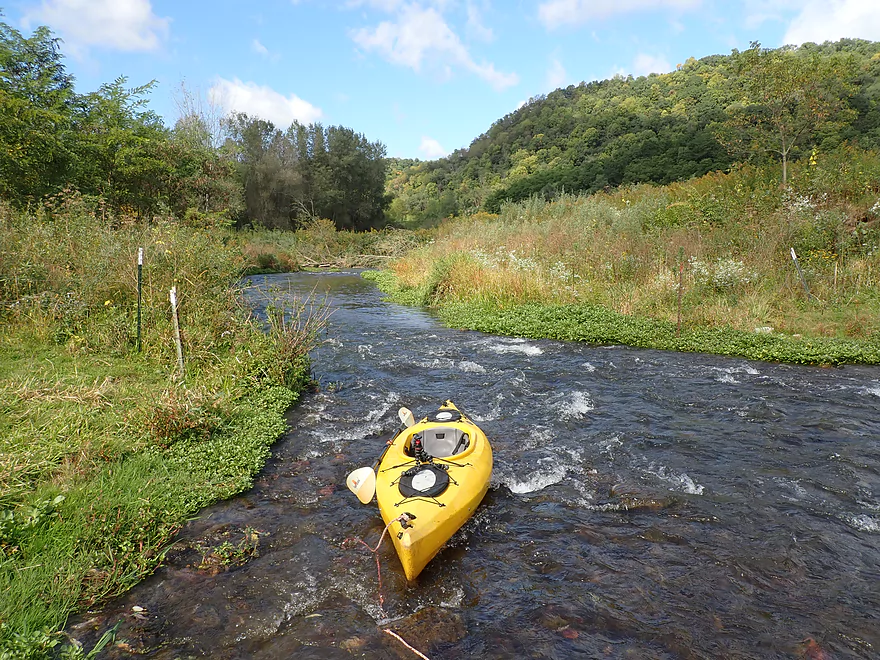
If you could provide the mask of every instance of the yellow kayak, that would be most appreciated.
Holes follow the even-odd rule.
[[[493,463],[491,447],[483,431],[448,401],[440,409],[399,434],[388,448],[376,471],[376,496],[379,508],[408,580],[413,580],[451,537],[474,513],[488,489]]]

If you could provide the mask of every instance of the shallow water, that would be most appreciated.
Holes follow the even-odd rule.
[[[325,297],[333,312],[323,343],[313,353],[313,369],[320,386],[289,413],[291,431],[274,447],[274,455],[250,492],[207,509],[180,534],[180,545],[155,575],[102,610],[71,621],[68,631],[88,643],[117,622],[124,645],[111,649],[106,657],[127,657],[127,648],[149,658],[416,658],[387,628],[430,658],[879,658],[880,649],[880,368],[817,368],[770,364],[710,356],[497,337],[443,328],[425,311],[385,303],[375,288],[355,273],[278,275],[255,278],[247,297],[259,308],[266,294]],[[403,405],[425,415],[449,397],[481,424],[494,446],[493,484],[479,511],[412,584],[406,584],[390,542],[380,548],[381,591],[374,556],[351,537],[376,545],[382,526],[376,505],[362,506],[343,484],[348,471],[373,462],[397,427],[396,410]],[[240,542],[247,528],[259,532],[259,553],[238,567],[200,567],[203,546]]]

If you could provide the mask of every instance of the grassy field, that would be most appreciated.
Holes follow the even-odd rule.
[[[847,149],[794,164],[789,188],[780,187],[777,168],[741,168],[663,187],[642,185],[584,197],[566,196],[551,202],[536,199],[504,207],[500,215],[482,214],[445,222],[436,240],[391,263],[376,280],[399,301],[436,307],[449,325],[491,332],[737,355],[760,359],[813,363],[878,362],[880,326],[880,155]],[[794,248],[803,281],[790,254]]]
[[[64,648],[64,657],[86,657],[59,632],[71,612],[88,607],[125,590],[151,572],[161,560],[178,528],[203,506],[247,489],[286,425],[284,414],[309,381],[308,351],[323,324],[323,313],[304,304],[295,309],[275,309],[267,324],[253,320],[234,289],[238,276],[251,265],[227,229],[183,227],[170,218],[139,225],[122,218],[106,220],[75,195],[55,200],[36,215],[21,215],[0,207],[0,567],[0,658],[43,658]],[[178,373],[168,291],[178,287],[186,373]],[[143,351],[136,351],[137,247],[145,248],[143,296]]]

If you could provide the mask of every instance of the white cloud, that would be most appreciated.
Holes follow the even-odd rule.
[[[448,151],[442,147],[438,141],[432,138],[423,135],[419,148],[419,152],[427,159],[433,159],[440,158],[447,155]]]
[[[494,34],[492,29],[484,25],[480,10],[476,5],[469,1],[467,4],[467,19],[466,30],[467,34],[473,38],[481,41],[490,42],[494,40]]]
[[[345,5],[350,8],[356,8],[364,6],[375,9],[378,9],[390,13],[394,11],[402,4],[403,0],[348,0]]]
[[[629,68],[619,67],[614,68],[609,75],[609,77],[620,77],[625,78],[630,75],[636,77],[641,76],[645,76],[651,73],[666,73],[672,71],[674,67],[665,58],[639,53],[635,58]]]
[[[568,74],[561,63],[557,58],[554,58],[551,63],[546,75],[546,83],[548,90],[554,90],[563,87],[568,78]]]
[[[632,71],[633,75],[638,76],[647,75],[651,73],[667,73],[672,71],[673,67],[666,59],[642,53],[636,56],[632,66]]]
[[[755,29],[766,23],[784,23],[789,20],[792,13],[801,11],[810,0],[743,0],[744,25],[749,29]]]
[[[784,44],[801,44],[805,42],[815,42],[834,41],[844,38],[860,38],[870,40],[880,40],[880,4],[875,0],[809,0],[799,15],[791,22],[783,40]]]
[[[432,7],[423,7],[417,4],[407,4],[402,7],[395,21],[384,21],[374,28],[362,28],[351,33],[351,38],[364,50],[377,52],[386,60],[396,65],[408,67],[420,73],[425,62],[448,75],[456,67],[463,68],[484,80],[497,90],[517,84],[520,78],[514,73],[497,72],[493,63],[476,62],[466,47],[449,26],[439,10]]]
[[[170,19],[158,17],[153,11],[150,0],[44,0],[41,5],[27,12],[23,17],[26,24],[37,23],[47,25],[62,36],[71,53],[80,56],[91,46],[103,47],[123,51],[155,51],[168,38]]]
[[[546,0],[539,5],[538,11],[539,19],[550,30],[561,26],[584,23],[593,20],[600,20],[614,15],[641,12],[667,8],[684,10],[693,8],[701,4],[701,0]]]
[[[280,57],[279,54],[271,52],[259,39],[253,39],[251,46],[253,51],[262,56],[274,62],[278,61]]]
[[[294,120],[307,124],[319,120],[323,114],[320,109],[293,94],[287,97],[266,86],[262,86],[252,82],[243,82],[236,78],[230,81],[220,77],[208,92],[209,100],[223,108],[225,112],[242,112],[271,121],[279,128],[287,128]]]

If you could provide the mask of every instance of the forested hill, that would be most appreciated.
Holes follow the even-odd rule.
[[[816,150],[830,150],[847,140],[865,148],[880,148],[880,43],[856,40],[771,50],[756,44],[747,51],[687,60],[670,73],[637,78],[617,76],[612,79],[570,86],[536,98],[498,121],[467,147],[439,160],[424,162],[390,161],[388,191],[395,197],[389,212],[393,220],[405,223],[428,222],[448,215],[480,210],[496,211],[504,200],[516,201],[538,194],[548,199],[560,192],[596,191],[606,187],[639,182],[668,183],[727,168],[741,160],[795,159]]]

